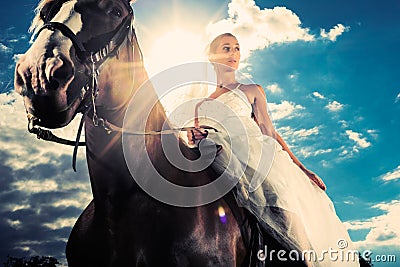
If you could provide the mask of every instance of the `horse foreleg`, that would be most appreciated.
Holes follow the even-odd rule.
[[[101,222],[97,222],[95,219],[95,207],[93,199],[80,216],[74,226],[69,237],[66,249],[66,254],[69,267],[97,267],[106,266],[109,261],[109,251],[107,248],[107,244],[105,232]]]

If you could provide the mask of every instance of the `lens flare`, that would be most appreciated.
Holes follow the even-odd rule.
[[[220,220],[222,224],[226,224],[227,220],[227,219],[224,208],[221,206],[218,207],[218,212]]]

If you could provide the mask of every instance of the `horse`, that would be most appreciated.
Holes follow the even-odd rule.
[[[131,119],[134,125],[144,125],[144,131],[138,134],[144,137],[144,147],[139,138],[128,139],[129,153],[133,159],[141,180],[154,181],[153,173],[137,151],[145,149],[153,166],[164,179],[174,184],[189,187],[202,186],[215,180],[219,174],[210,167],[194,172],[178,168],[169,161],[162,148],[162,133],[173,129],[153,87],[149,82],[133,25],[134,16],[130,0],[42,0],[36,9],[37,13],[30,28],[37,37],[26,53],[19,58],[15,68],[15,90],[23,96],[28,119],[28,130],[43,139],[75,146],[74,161],[78,145],[86,145],[86,154],[93,199],[79,217],[70,234],[66,247],[66,255],[69,266],[99,267],[104,266],[258,266],[264,262],[257,260],[258,252],[254,226],[248,212],[235,203],[233,194],[227,193],[224,197],[199,205],[180,206],[161,201],[148,193],[135,179],[127,163],[124,148],[123,122],[130,102],[134,96],[142,102]],[[60,128],[69,124],[79,112],[83,114],[76,141],[71,141],[56,137],[49,131],[41,128]],[[191,149],[176,135],[170,135],[169,142],[174,142],[189,163],[199,158],[199,151]],[[80,142],[79,137],[84,124],[85,143]],[[201,200],[203,196],[201,192],[191,197]],[[143,116],[142,109],[150,110],[148,116]],[[279,244],[270,243],[269,248],[278,248]],[[283,261],[273,266],[285,266]],[[225,213],[222,221],[221,210]],[[295,266],[293,262],[286,266]],[[138,90],[144,86],[146,90]]]
[[[66,255],[69,266],[239,266],[243,264],[248,253],[243,234],[225,198],[200,206],[180,207],[161,202],[145,192],[133,179],[124,158],[121,131],[107,131],[107,125],[122,127],[124,117],[129,101],[141,85],[148,79],[133,26],[134,14],[129,0],[42,0],[36,8],[37,13],[30,28],[36,35],[36,39],[26,53],[21,56],[15,67],[15,90],[23,96],[31,132],[40,131],[39,127],[60,128],[69,124],[78,113],[83,113],[81,125],[85,124],[86,152],[93,199],[77,220],[70,234],[66,247]],[[210,167],[198,172],[183,171],[169,163],[162,150],[160,133],[146,137],[146,145],[151,159],[165,179],[180,185],[195,186],[208,183],[218,176]],[[147,98],[156,102],[146,122],[146,131],[161,131],[168,127],[168,119],[155,91],[148,89]],[[194,159],[199,156],[179,138],[175,139],[185,158]],[[222,223],[218,211],[221,207],[225,211],[226,221]],[[134,118],[141,121],[145,118]]]

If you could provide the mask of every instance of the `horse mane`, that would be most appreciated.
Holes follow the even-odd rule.
[[[41,15],[41,11],[46,7],[50,7],[52,5],[56,3],[59,3],[61,7],[61,5],[70,0],[41,0],[35,9],[35,16],[32,21],[31,25],[29,28],[29,32],[35,34],[37,31],[44,23],[43,19]]]
[[[59,11],[59,8],[66,2],[71,0],[41,0],[38,4],[34,11],[35,12],[35,16],[33,19],[28,31],[31,33],[35,34],[40,28],[44,23],[43,19],[41,15],[41,11],[46,7],[49,7],[55,4],[59,4],[58,10],[53,10],[55,11]],[[135,2],[128,0],[124,0],[130,2]]]

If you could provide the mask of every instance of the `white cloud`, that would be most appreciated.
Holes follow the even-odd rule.
[[[82,209],[86,207],[92,198],[91,195],[85,194],[79,194],[78,197],[78,199],[61,199],[52,203],[51,202],[51,206],[58,208],[61,207],[74,207]]]
[[[275,7],[271,9],[267,8],[261,10],[256,4],[254,0],[232,0],[228,6],[228,18],[209,24],[207,28],[207,32],[211,39],[220,34],[226,32],[231,32],[237,36],[242,46],[242,55],[243,59],[247,58],[252,51],[265,48],[274,43],[284,43],[298,41],[312,41],[316,38],[310,33],[308,28],[303,28],[299,17],[292,11],[284,7]]]
[[[16,249],[20,250],[24,252],[30,252],[30,255],[33,255],[38,254],[36,252],[32,251],[32,249],[28,246],[17,246],[13,248]]]
[[[400,179],[400,164],[397,168],[392,171],[387,172],[387,173],[380,176],[381,179],[385,181],[396,180],[396,179]]]
[[[320,34],[322,38],[328,39],[331,41],[336,41],[337,37],[341,35],[344,32],[348,31],[350,28],[349,26],[345,26],[341,24],[338,24],[328,31],[327,33],[325,29],[321,29]]]
[[[302,137],[306,137],[312,135],[318,135],[319,133],[319,128],[321,127],[316,126],[310,129],[301,129],[294,132],[294,135],[297,136]]]
[[[56,255],[63,257],[53,245],[57,238],[67,238],[68,231],[49,231],[49,229],[57,229],[65,227],[71,227],[84,207],[89,203],[92,198],[86,165],[84,149],[79,149],[77,161],[78,173],[74,173],[71,167],[72,148],[38,139],[27,132],[27,119],[22,97],[14,92],[0,94],[0,161],[2,185],[0,192],[2,199],[1,214],[4,222],[1,231],[9,231],[16,229],[23,231],[20,236],[12,239],[5,236],[4,244],[9,247],[11,253],[16,253],[15,250],[24,250],[30,253],[37,251],[36,255]],[[74,139],[79,119],[73,122],[69,127],[53,131],[59,136],[70,139]],[[49,241],[51,245],[18,245],[21,240],[30,240],[40,242],[44,240]],[[57,220],[61,213],[66,219]]]
[[[311,148],[301,148],[299,152],[297,153],[299,153],[305,158],[307,158],[312,155]]]
[[[307,147],[305,148],[301,148],[298,152],[306,158],[307,158],[311,156],[317,156],[323,154],[331,153],[333,150],[329,148],[330,149],[321,149],[315,150],[315,149],[311,147]]]
[[[14,91],[11,93],[4,93],[0,94],[0,126],[2,130],[0,138],[0,147],[5,151],[12,151],[12,155],[5,163],[10,167],[16,170],[20,170],[29,168],[43,164],[52,164],[57,165],[61,164],[57,159],[64,155],[71,157],[72,153],[71,147],[48,142],[42,140],[38,140],[35,136],[27,132],[27,123],[26,114],[22,98]],[[54,134],[65,138],[74,140],[78,127],[80,115],[65,128],[53,130]],[[79,153],[81,161],[84,154],[84,149],[79,149]]]
[[[341,123],[342,128],[348,128],[349,127],[349,123],[345,120],[339,120],[340,125]]]
[[[21,229],[22,227],[22,222],[20,220],[16,220],[6,219],[7,224],[13,228],[17,230]]]
[[[356,142],[357,146],[361,148],[366,148],[370,146],[372,144],[365,139],[367,138],[362,138],[360,133],[355,132],[351,130],[346,130],[346,134],[348,135],[349,139],[350,139]],[[358,152],[357,148],[358,147],[353,148],[356,149]]]
[[[279,104],[273,103],[269,103],[269,109],[272,114],[272,118],[275,120],[279,120],[285,118],[290,118],[294,116],[299,115],[299,111],[304,109],[306,109],[302,106],[286,100]]]
[[[325,96],[324,96],[318,92],[313,92],[313,96],[321,99],[325,99]]]
[[[32,180],[18,181],[13,183],[13,187],[14,186],[16,190],[21,191],[28,193],[39,193],[56,191],[58,188],[56,181],[47,179],[49,180]]]
[[[61,229],[66,227],[70,228],[71,227],[75,224],[76,220],[76,218],[61,218],[56,220],[53,222],[49,223],[45,223],[42,225],[52,230],[54,230]]]
[[[11,53],[12,53],[12,49],[8,47],[2,43],[0,43],[0,51],[8,54]]]
[[[342,150],[342,151],[339,155],[341,156],[345,156],[349,154],[349,151],[346,149]]]
[[[266,87],[270,92],[274,94],[276,93],[280,93],[284,90],[276,83],[272,83],[274,84],[269,85]]]
[[[314,154],[315,156],[318,155],[322,154],[331,153],[333,150],[330,148],[326,149],[320,149],[315,151]]]
[[[327,99],[325,100],[329,103],[327,104],[326,104],[325,108],[332,112],[336,112],[342,110],[345,105],[335,100],[332,100],[326,97],[320,93],[316,91],[312,93],[312,96],[319,99],[323,100]]]
[[[339,111],[345,106],[337,101],[332,101],[330,102],[326,105],[326,108],[330,111],[334,112]]]
[[[356,220],[344,222],[344,224],[348,230],[363,230],[372,228],[374,224],[373,220],[370,217],[369,219],[361,220]]]
[[[283,138],[285,140],[288,142],[295,140],[299,141],[313,135],[318,135],[319,131],[322,126],[318,126],[308,129],[301,129],[297,130],[293,129],[289,126],[283,126],[285,127],[281,127],[277,130]],[[320,149],[310,146],[304,146],[306,147],[297,148],[291,147],[291,149],[295,149],[297,153],[301,154],[305,158],[313,156],[317,156],[322,154],[331,153],[333,150],[330,148],[324,149]]]
[[[400,92],[396,97],[395,99],[395,103],[396,103],[400,102]]]
[[[378,137],[378,131],[376,130],[371,129],[367,130],[367,133],[375,139],[379,138]]]
[[[319,133],[319,128],[320,130],[321,126],[316,126],[312,128],[308,129],[303,129],[295,130],[290,127],[290,126],[287,126],[279,128],[279,131],[282,131],[285,136],[290,137],[302,138],[307,137],[311,135],[318,135]]]
[[[9,204],[3,209],[6,210],[11,211],[13,212],[26,209],[30,209],[32,207],[28,204]]]
[[[350,230],[370,230],[366,236],[365,240],[360,241],[355,243],[357,246],[367,248],[373,246],[399,246],[400,242],[400,226],[398,223],[400,220],[400,200],[394,200],[390,202],[385,202],[374,205],[370,208],[382,210],[383,214],[376,216],[364,220],[360,220],[350,221],[345,223],[346,227]]]

